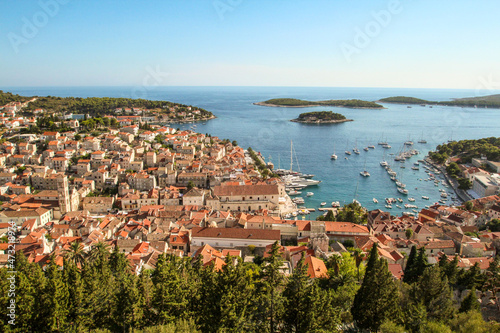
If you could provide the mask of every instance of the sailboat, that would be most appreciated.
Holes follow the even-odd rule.
[[[380,163],[381,166],[384,167],[388,167],[388,163],[385,159],[385,152],[384,150],[383,159]]]
[[[348,149],[348,142],[347,140],[345,154],[347,155],[351,155],[351,153]]]
[[[427,144],[427,142],[424,138],[423,140],[423,132],[422,130],[422,135],[420,140],[417,142],[423,144]]]
[[[355,148],[353,148],[353,151],[354,153],[359,155],[360,153],[357,147],[357,141],[356,139]]]
[[[334,160],[336,160],[338,156],[336,155],[335,150],[335,142],[334,145],[334,151],[332,155],[331,154],[331,159]]]
[[[369,171],[366,171],[366,159],[365,157],[364,169],[361,173],[360,171],[360,175],[364,177],[368,177],[371,175],[367,172]]]

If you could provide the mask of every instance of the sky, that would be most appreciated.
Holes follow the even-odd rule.
[[[500,1],[496,0],[382,0],[160,0],[156,1],[106,0],[34,0],[12,1],[2,0],[0,4],[0,87],[5,86],[127,86],[144,85],[167,86],[316,86],[339,87],[404,87],[411,88],[500,89],[500,46],[498,42]]]

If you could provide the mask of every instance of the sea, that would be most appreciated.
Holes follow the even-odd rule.
[[[302,194],[307,208],[315,208],[316,212],[304,218],[313,219],[323,212],[317,211],[323,201],[328,208],[334,200],[344,204],[357,200],[369,210],[380,208],[386,211],[384,198],[403,198],[400,209],[394,203],[390,213],[396,215],[412,210],[403,208],[404,203],[415,204],[420,209],[441,199],[439,190],[443,189],[450,193],[449,204],[453,195],[450,190],[442,185],[437,186],[431,181],[425,181],[428,177],[422,165],[418,171],[410,169],[414,163],[423,158],[438,145],[452,140],[475,139],[500,135],[500,109],[460,107],[383,104],[384,109],[356,109],[332,107],[287,108],[258,106],[253,103],[274,98],[296,98],[309,100],[344,99],[359,99],[371,101],[393,96],[409,96],[435,101],[444,101],[457,98],[478,96],[478,90],[434,89],[322,87],[168,87],[141,86],[137,87],[0,87],[0,89],[26,96],[121,97],[171,101],[201,107],[214,113],[217,118],[209,121],[185,124],[171,124],[174,128],[188,129],[237,142],[243,148],[251,147],[277,168],[289,169],[292,157],[292,170],[314,175],[314,179],[321,180],[319,185],[305,189]],[[342,114],[355,121],[336,124],[314,125],[289,122],[301,113],[312,111],[332,111]],[[399,193],[394,183],[380,164],[382,160],[388,161],[410,193],[406,196]],[[404,163],[405,168],[401,168],[401,163],[394,161],[394,156],[403,149],[404,143],[410,140],[414,142],[413,148],[420,152]],[[352,151],[356,146],[361,154],[345,155],[346,150]],[[378,144],[381,140],[393,147],[385,150]],[[366,169],[372,176],[364,178],[359,174]],[[496,93],[500,91],[482,91],[483,95]],[[329,157],[335,152],[339,157],[334,161]],[[374,145],[376,149],[362,150],[369,145]],[[313,192],[313,196],[307,197],[305,192]],[[422,139],[427,140],[426,144],[417,143]],[[407,198],[414,198],[415,202],[408,202]],[[431,200],[424,200],[421,196],[427,196]],[[374,197],[380,202],[374,204]]]

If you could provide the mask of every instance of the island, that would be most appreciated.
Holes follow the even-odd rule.
[[[359,100],[360,99],[340,100],[334,100],[312,101],[290,98],[277,98],[275,99],[270,99],[266,101],[253,103],[255,105],[275,107],[303,107],[326,106],[354,108],[379,109],[383,109],[383,106],[374,102]]]
[[[477,97],[459,98],[452,99],[451,101],[431,101],[412,97],[402,96],[397,96],[393,97],[383,98],[377,101],[381,103],[408,104],[419,104],[423,106],[428,105],[456,106],[467,107],[490,108],[500,108],[500,94],[495,94],[493,95],[481,96]]]
[[[148,123],[180,123],[210,120],[216,118],[211,112],[201,108],[167,101],[125,98],[101,97],[90,97],[84,98],[78,97],[32,96],[30,97],[14,94],[0,90],[0,105],[4,105],[15,102],[23,105],[22,110],[22,116],[35,116],[44,111],[54,115],[57,114],[69,117],[74,114],[86,115],[88,117],[101,117],[110,115],[139,116],[143,118],[148,119]]]
[[[318,111],[320,112],[315,112],[301,113],[296,119],[292,119],[291,122],[296,122],[310,124],[332,124],[353,121],[352,119],[347,119],[344,115],[330,111]]]

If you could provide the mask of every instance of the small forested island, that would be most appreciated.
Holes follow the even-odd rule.
[[[431,101],[412,97],[402,96],[397,96],[393,97],[383,98],[377,101],[383,103],[406,104],[436,105],[449,106],[473,107],[484,108],[500,108],[500,94],[496,94],[494,95],[490,95],[477,97],[461,98],[454,99],[450,101]]]
[[[63,113],[86,114],[92,117],[101,117],[105,115],[117,114],[130,115],[138,115],[155,117],[159,120],[166,122],[180,123],[185,122],[209,120],[215,118],[212,113],[204,109],[188,105],[166,101],[125,98],[101,97],[90,97],[86,98],[74,97],[60,97],[48,96],[44,97],[36,96],[27,97],[0,90],[0,105],[4,105],[15,102],[23,104],[23,116],[32,116],[36,114],[38,110],[42,110],[52,113]]]
[[[334,100],[312,101],[290,98],[278,98],[260,102],[253,103],[255,105],[267,106],[276,107],[303,107],[326,106],[342,107],[351,108],[361,108],[376,109],[380,109],[384,108],[383,106],[374,102],[355,99],[345,100]]]
[[[293,122],[297,122],[311,124],[327,124],[340,123],[344,122],[353,121],[352,119],[347,119],[344,115],[330,111],[321,111],[317,112],[302,113],[295,119],[290,120]]]

